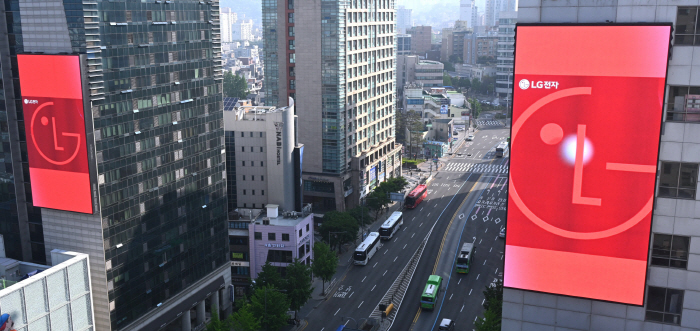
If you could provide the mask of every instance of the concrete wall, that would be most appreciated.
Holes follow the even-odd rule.
[[[314,236],[313,214],[309,214],[305,219],[299,219],[298,223],[292,226],[282,225],[264,225],[255,223],[251,223],[249,227],[250,264],[251,278],[257,278],[257,274],[262,271],[262,266],[266,263],[269,250],[282,250],[291,251],[293,259],[305,260],[311,254],[309,250],[302,256],[298,256],[298,249],[302,244],[311,243],[311,252],[313,248]],[[255,240],[254,232],[262,232],[262,240]],[[288,263],[270,262],[274,266],[286,267]],[[282,234],[289,234],[291,240],[287,241],[282,241]],[[268,239],[268,233],[275,233],[275,240],[273,241]],[[266,247],[271,244],[278,245],[284,245],[284,247]],[[299,230],[303,231],[301,237],[299,237]],[[307,225],[309,225],[309,231],[305,230]]]

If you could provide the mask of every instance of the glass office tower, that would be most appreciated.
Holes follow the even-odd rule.
[[[230,277],[226,226],[226,186],[224,136],[222,116],[222,71],[218,1],[188,1],[8,0],[3,3],[6,14],[0,20],[4,34],[0,46],[4,98],[0,112],[0,130],[4,160],[0,175],[0,230],[11,248],[16,241],[22,250],[7,253],[28,260],[41,260],[51,249],[64,249],[90,254],[96,330],[155,330],[168,323],[180,324],[184,331],[204,320],[205,298],[223,310],[230,306],[230,300],[223,300]],[[35,207],[27,155],[27,141],[17,54],[79,55],[83,90],[86,101],[85,116],[93,214]],[[190,322],[190,309],[197,312]],[[65,194],[70,195],[72,188],[66,186]]]

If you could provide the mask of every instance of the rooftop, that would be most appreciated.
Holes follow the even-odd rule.
[[[279,211],[279,206],[274,204],[267,204],[265,209],[260,212],[254,220],[256,224],[264,225],[285,226],[294,226],[305,220],[308,216],[312,214],[311,209],[311,204],[307,204],[302,208],[302,212],[288,211]]]

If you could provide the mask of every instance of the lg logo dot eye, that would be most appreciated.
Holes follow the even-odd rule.
[[[530,82],[526,79],[522,79],[519,83],[519,87],[524,90],[529,88],[530,86]]]

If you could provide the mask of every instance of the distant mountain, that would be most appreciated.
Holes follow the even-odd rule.
[[[240,20],[245,14],[245,19],[252,19],[255,26],[261,26],[262,24],[261,16],[262,18],[261,9],[261,0],[220,0],[220,7],[228,7],[232,8],[232,11],[237,13]]]

